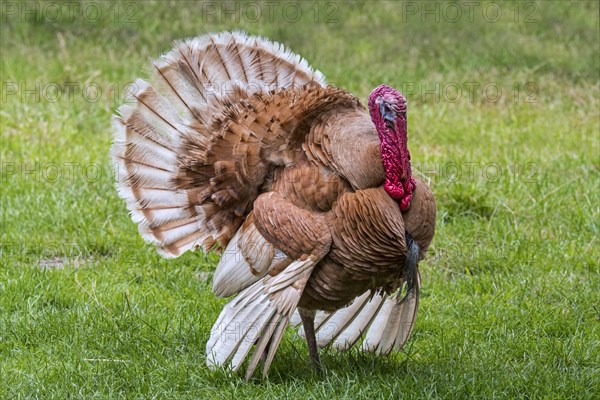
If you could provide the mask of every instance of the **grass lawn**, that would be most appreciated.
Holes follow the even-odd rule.
[[[0,5],[1,94],[0,363],[0,398],[302,398],[598,398],[600,391],[600,111],[599,4],[594,1],[564,2],[360,2],[196,3],[184,1],[112,2],[3,1]],[[241,29],[283,42],[323,72],[330,83],[348,89],[365,101],[371,89],[382,83],[404,90],[409,102],[409,143],[414,167],[430,181],[438,203],[437,232],[427,260],[421,263],[423,294],[414,334],[402,352],[385,358],[353,351],[345,354],[323,351],[324,376],[315,375],[303,339],[288,331],[277,354],[268,379],[245,382],[242,376],[210,371],[205,366],[205,343],[224,301],[211,295],[211,276],[219,256],[192,252],[174,260],[163,260],[140,237],[115,189],[108,153],[111,141],[110,116],[121,102],[122,90],[147,69],[148,60],[171,48],[173,40],[226,29]]]

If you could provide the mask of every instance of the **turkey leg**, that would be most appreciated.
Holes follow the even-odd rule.
[[[301,318],[303,324],[305,337],[307,341],[308,348],[311,359],[318,373],[322,372],[321,364],[319,356],[314,326],[315,312],[314,310],[307,310],[302,308],[298,308],[299,314]]]

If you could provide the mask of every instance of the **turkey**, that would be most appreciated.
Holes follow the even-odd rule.
[[[407,101],[398,91],[381,84],[369,95],[367,109],[350,92],[326,85],[323,75],[280,44],[238,32],[224,32],[182,41],[152,64],[149,81],[136,80],[127,101],[113,118],[115,140],[110,151],[116,165],[117,187],[144,239],[154,244],[161,255],[172,258],[198,248],[222,252],[212,280],[215,295],[230,298],[215,323],[206,346],[208,367],[236,370],[245,365],[248,380],[261,362],[266,376],[287,325],[300,326],[298,333],[306,338],[311,359],[319,369],[320,363],[318,349],[328,346],[344,351],[359,343],[360,349],[384,355],[401,348],[411,333],[418,306],[420,282],[417,263],[424,257],[434,234],[436,209],[433,195],[427,184],[412,174],[407,139]]]

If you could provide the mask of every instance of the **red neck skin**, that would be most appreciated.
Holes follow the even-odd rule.
[[[410,154],[407,145],[407,123],[406,118],[400,116],[395,119],[393,130],[388,127],[376,107],[370,108],[371,117],[375,125],[379,135],[380,141],[381,156],[386,176],[384,188],[389,195],[399,203],[401,211],[407,211],[411,205],[412,195],[416,185],[411,173]]]

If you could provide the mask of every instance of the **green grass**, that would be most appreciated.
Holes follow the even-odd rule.
[[[282,25],[284,2],[269,17],[266,4],[259,19],[239,3],[240,25],[229,15],[218,14],[225,6],[175,1],[116,4],[83,2],[70,19],[66,11],[56,18],[55,2],[1,3],[1,134],[2,186],[0,247],[0,398],[351,398],[594,398],[600,391],[599,179],[600,175],[599,12],[598,2],[499,2],[503,18],[491,23],[492,9],[483,17],[484,2],[475,8],[472,22],[462,2],[463,15],[456,23],[447,3],[437,3],[439,20],[423,14],[424,2],[319,3],[317,17],[313,3],[299,3],[303,14],[296,22],[292,9]],[[303,340],[288,332],[277,354],[268,380],[245,382],[241,376],[206,370],[204,348],[212,325],[225,301],[211,295],[211,275],[219,256],[188,253],[176,260],[163,260],[141,240],[114,188],[108,152],[111,141],[110,116],[119,104],[122,88],[144,72],[148,60],[169,49],[174,39],[238,27],[285,43],[322,71],[330,82],[366,98],[371,89],[383,82],[407,91],[410,117],[409,134],[413,165],[429,178],[438,203],[437,232],[427,260],[421,264],[424,289],[415,331],[404,351],[386,359],[353,351],[346,354],[324,351],[325,375],[313,373]],[[95,17],[89,3],[103,9],[102,18]],[[64,86],[74,82],[80,86],[71,93]],[[452,91],[459,86],[462,97],[456,101]],[[479,84],[470,98],[467,85]],[[431,87],[441,98],[422,92]],[[487,97],[481,88],[491,87]]]

